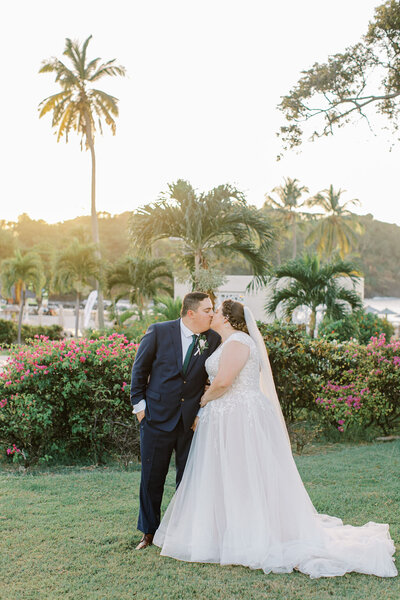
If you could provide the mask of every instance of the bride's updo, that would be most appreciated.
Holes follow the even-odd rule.
[[[226,299],[228,300],[223,301],[221,310],[223,315],[228,321],[233,328],[239,331],[242,331],[248,334],[248,330],[246,324],[244,313],[244,307],[242,303],[230,299]]]

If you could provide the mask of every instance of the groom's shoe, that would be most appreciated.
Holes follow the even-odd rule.
[[[154,534],[144,534],[139,544],[137,545],[136,550],[140,550],[152,545]]]

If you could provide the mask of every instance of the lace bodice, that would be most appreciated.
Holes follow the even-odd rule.
[[[250,348],[250,355],[245,365],[235,380],[228,392],[232,392],[241,390],[246,393],[251,390],[259,390],[259,359],[257,350],[255,344],[249,335],[243,332],[238,331],[230,335],[228,339],[218,347],[216,351],[207,359],[205,366],[211,383],[218,373],[220,359],[222,352],[226,345],[233,341],[237,341],[246,345]]]
[[[236,378],[231,386],[223,395],[206,405],[204,411],[204,418],[212,413],[223,413],[230,408],[242,410],[248,408],[255,402],[259,402],[266,406],[265,398],[261,395],[260,386],[259,355],[255,344],[249,335],[243,332],[235,332],[222,344],[218,348],[206,361],[205,366],[211,383],[218,373],[220,359],[222,352],[226,345],[233,341],[237,341],[247,345],[250,349],[250,354],[246,363],[239,374]]]

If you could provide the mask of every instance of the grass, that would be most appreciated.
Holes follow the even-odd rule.
[[[0,475],[0,598],[10,600],[28,599],[123,600],[127,599],[148,600],[200,599],[215,600],[263,599],[274,600],[312,600],[339,599],[400,600],[400,577],[385,579],[353,573],[340,578],[312,580],[300,573],[269,575],[242,567],[183,563],[159,556],[159,550],[154,547],[135,553],[134,548],[140,537],[136,529],[140,472],[138,468],[127,472],[114,467],[91,468],[61,467],[24,474],[4,469]],[[400,549],[400,442],[390,444],[328,447],[319,452],[295,458],[304,481],[318,511],[342,517],[345,522],[360,525],[371,520],[390,523],[391,535]],[[173,473],[171,469],[168,477],[164,502],[164,509],[173,493]]]

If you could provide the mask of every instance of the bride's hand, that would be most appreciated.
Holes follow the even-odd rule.
[[[204,408],[209,401],[209,399],[208,401],[205,395],[203,395],[200,400],[200,407],[203,408]]]

